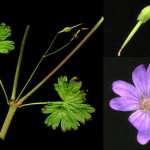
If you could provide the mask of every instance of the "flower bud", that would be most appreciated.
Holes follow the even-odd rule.
[[[70,27],[65,27],[64,29],[59,32],[60,33],[66,32],[70,32],[72,28]]]
[[[78,24],[74,26],[70,27],[66,27],[62,30],[57,33],[69,32],[74,28],[78,27],[79,26],[83,24],[81,23],[79,24]]]
[[[150,5],[146,7],[141,11],[141,12],[138,17],[137,20],[142,22],[143,23],[147,22],[150,18]]]

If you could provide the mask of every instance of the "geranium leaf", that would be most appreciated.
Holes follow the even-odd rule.
[[[14,48],[14,42],[9,40],[5,40],[10,36],[11,36],[11,30],[9,26],[6,26],[5,22],[4,24],[3,22],[0,26],[0,53],[5,53],[5,54],[9,53],[10,50],[14,50],[15,46]]]
[[[46,118],[45,123],[48,126],[52,126],[53,129],[56,129],[59,125],[59,123],[63,132],[64,132],[72,129],[77,130],[80,125],[79,122],[83,123],[84,124],[86,120],[92,119],[91,118],[91,113],[95,113],[95,109],[88,104],[85,104],[85,97],[86,93],[85,92],[80,90],[81,86],[82,86],[82,82],[77,82],[76,80],[77,78],[75,77],[70,80],[70,82],[68,82],[68,80],[66,76],[58,78],[58,84],[54,84],[55,89],[62,100],[63,101],[49,102],[43,109],[42,107],[42,111],[44,114],[48,114],[50,115]]]

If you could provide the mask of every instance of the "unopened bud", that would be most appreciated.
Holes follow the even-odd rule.
[[[130,40],[134,35],[143,23],[147,22],[150,18],[150,5],[146,7],[145,7],[138,16],[137,21],[138,19],[138,22],[131,32],[130,33],[124,42],[120,49],[118,53],[118,56],[120,56],[123,49],[128,43]]]
[[[79,26],[83,24],[81,23],[82,24],[78,24],[74,26],[70,27],[66,27],[62,30],[59,32],[57,33],[69,32],[74,28]]]
[[[71,31],[71,27],[65,27],[64,29],[59,32],[60,33],[66,32],[70,32]]]
[[[147,22],[150,18],[150,5],[146,7],[141,11],[141,12],[138,17],[137,20],[142,22],[143,23]]]

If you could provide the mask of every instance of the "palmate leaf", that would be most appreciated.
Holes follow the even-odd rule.
[[[5,40],[10,36],[11,36],[11,30],[9,26],[6,26],[5,22],[4,24],[3,22],[0,26],[0,53],[5,53],[5,54],[9,53],[10,50],[14,50],[15,46],[14,48],[14,42],[9,40]]]
[[[58,93],[62,101],[50,102],[43,108],[42,107],[42,111],[44,114],[48,114],[50,115],[46,118],[45,123],[48,126],[52,126],[53,129],[56,129],[59,125],[59,123],[63,132],[64,132],[72,129],[77,130],[80,125],[79,122],[83,123],[84,124],[86,120],[92,119],[91,118],[91,113],[95,113],[95,109],[89,105],[84,103],[86,101],[85,98],[86,93],[85,92],[80,90],[81,86],[82,86],[82,82],[77,82],[76,80],[77,78],[75,77],[71,79],[69,83],[68,84],[68,80],[66,76],[65,76],[63,77],[58,78],[58,84],[54,84],[55,89]]]

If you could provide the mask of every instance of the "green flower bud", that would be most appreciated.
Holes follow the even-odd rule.
[[[83,24],[81,23],[79,24],[78,24],[74,26],[70,27],[66,27],[62,30],[57,33],[69,32],[74,28],[78,27],[79,26]]]
[[[137,20],[142,22],[143,23],[147,22],[150,18],[150,5],[146,7],[141,11],[141,12],[138,17]]]
[[[122,55],[121,54],[122,49],[123,49],[134,35],[143,23],[147,22],[150,18],[150,5],[146,7],[145,7],[138,16],[137,21],[138,19],[138,22],[131,32],[128,36],[127,38],[120,49],[118,53],[118,56]]]
[[[64,29],[59,32],[60,33],[66,32],[70,32],[72,28],[70,27],[65,27]]]

